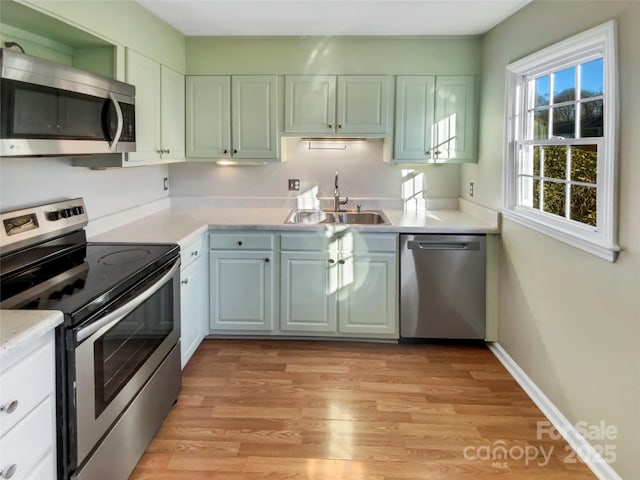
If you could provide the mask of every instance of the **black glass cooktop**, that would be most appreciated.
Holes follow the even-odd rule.
[[[178,245],[156,244],[151,245],[119,243],[86,243],[69,247],[63,253],[49,254],[35,262],[22,261],[21,265],[11,265],[14,271],[8,275],[3,274],[0,283],[1,309],[12,309],[61,310],[65,315],[65,323],[69,326],[77,325],[121,294],[179,255]],[[2,259],[8,263],[12,259]],[[45,251],[41,246],[39,253]]]

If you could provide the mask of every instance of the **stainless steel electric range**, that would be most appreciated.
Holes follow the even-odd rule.
[[[74,199],[0,214],[0,308],[58,310],[64,312],[64,323],[56,330],[57,442],[59,479],[118,480],[126,479],[176,400],[181,387],[180,351],[179,250],[177,245],[159,244],[87,243],[85,229],[88,219],[83,199]]]

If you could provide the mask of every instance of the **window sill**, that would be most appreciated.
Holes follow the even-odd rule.
[[[620,249],[618,245],[604,245],[583,237],[579,236],[568,230],[563,230],[553,227],[510,209],[501,209],[503,217],[520,224],[574,247],[613,263],[617,260]]]

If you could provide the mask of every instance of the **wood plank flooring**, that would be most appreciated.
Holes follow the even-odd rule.
[[[487,348],[473,346],[405,345],[343,342],[268,340],[205,340],[185,369],[180,397],[129,479],[134,480],[339,480],[388,480],[469,479],[592,479],[596,477],[582,463],[565,463],[571,452],[566,442],[536,437],[536,425],[546,419]]]

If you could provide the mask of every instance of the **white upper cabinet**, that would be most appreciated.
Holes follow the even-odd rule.
[[[164,163],[184,161],[184,75],[162,65],[157,62],[127,48],[126,59],[126,81],[136,86],[136,152],[127,155],[127,162],[136,164],[160,162]]]
[[[379,75],[347,75],[343,76],[325,75],[292,75],[285,78],[285,133],[292,134],[383,135],[389,133],[389,106],[391,82],[389,76]]]
[[[196,158],[215,159],[228,157],[231,142],[230,123],[231,78],[227,76],[188,76],[186,82],[186,154],[189,159]]]
[[[248,161],[278,161],[280,154],[279,150],[278,103],[278,77],[274,75],[240,75],[236,76],[187,76],[186,95],[186,147],[188,160],[203,161],[214,161],[222,159],[232,159],[239,162]]]
[[[472,76],[398,76],[396,88],[396,107],[393,163],[423,163],[472,162],[476,161],[476,128],[477,104],[475,87],[476,79]]]

